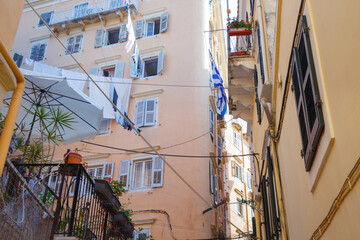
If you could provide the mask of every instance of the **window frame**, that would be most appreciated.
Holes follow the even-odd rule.
[[[146,19],[144,19],[145,21],[144,32],[144,36],[145,38],[148,37],[156,36],[161,34],[161,16],[157,16],[159,17],[154,17]],[[150,23],[154,24],[154,25],[152,29],[153,32],[152,35],[148,35],[148,26]],[[159,32],[156,34],[155,35],[156,21],[159,21]]]
[[[44,14],[51,13],[51,15],[49,21],[49,22],[44,21],[49,25],[50,24],[52,20],[55,13],[55,10],[49,10],[51,11],[47,11],[40,13],[40,17],[44,19],[45,20],[42,15]],[[41,20],[40,18],[38,19],[37,28],[41,28],[45,26],[45,25]]]
[[[235,129],[233,133],[233,138],[234,136],[233,140],[234,144],[237,148],[240,148],[240,136],[239,131],[238,133]]]
[[[139,99],[135,101],[134,118],[135,126],[140,128],[149,127],[157,127],[158,123],[158,112],[159,98],[157,97],[148,97],[150,98]],[[146,123],[146,114],[152,111],[147,111],[146,106],[147,108],[147,102],[149,102],[150,101],[154,101],[154,106],[153,115],[154,119],[153,124],[149,123]],[[138,110],[137,112],[138,105],[140,102],[144,102],[144,104],[142,114],[143,114],[142,119],[142,123],[140,124],[138,124],[137,115],[138,117]]]
[[[78,36],[82,36],[81,37],[79,44],[79,50],[77,52],[73,52],[69,50],[69,51],[72,55],[80,53],[83,51],[84,35],[85,34],[76,34],[78,35],[74,35],[67,38],[66,44],[66,48],[68,51],[69,43],[70,39],[73,38],[74,38],[74,41],[76,41],[76,39]],[[67,53],[69,52],[65,50],[65,55],[68,56],[71,54]],[[71,43],[74,45],[76,45],[76,42]]]
[[[73,8],[73,16],[72,14],[73,19],[76,19],[81,18],[85,16],[86,16],[87,13],[86,13],[89,8],[90,4],[90,3],[88,0],[87,2],[83,2],[75,4]],[[87,6],[85,12],[85,14],[81,16],[76,17],[76,10],[75,12],[76,6],[80,6],[81,5],[85,5]]]
[[[129,165],[127,174],[122,173],[122,177],[123,176],[127,175],[127,180],[126,189],[132,191],[140,191],[149,190],[153,188],[162,187],[163,187],[164,183],[164,161],[158,156],[154,156],[150,158],[142,158],[130,160],[124,160],[120,162],[126,161]],[[143,185],[145,178],[145,163],[147,162],[151,162],[151,170],[149,178],[150,178],[150,185],[148,186],[142,186],[135,188],[134,189],[135,183],[135,164],[141,162],[143,163],[141,178],[142,176],[141,184]],[[155,183],[154,180],[154,173],[160,171],[161,176],[160,183]],[[157,160],[161,159],[161,168],[159,169],[155,169],[155,165]],[[119,181],[120,179],[120,174],[119,176]]]
[[[322,102],[318,85],[316,73],[309,34],[307,20],[305,15],[303,15],[300,27],[297,45],[293,49],[293,62],[291,70],[291,75],[293,84],[296,108],[300,131],[300,135],[302,144],[302,149],[301,154],[305,163],[305,168],[308,173],[310,171],[316,156],[316,153],[320,143],[321,138],[325,129],[325,124],[322,106]],[[315,114],[312,125],[310,127],[310,120],[309,107]],[[302,69],[304,66],[301,56],[304,56],[303,60],[306,60],[306,69]],[[305,92],[311,90],[310,95]],[[303,53],[300,52],[303,46]]]
[[[145,228],[147,229],[143,229],[140,231],[134,230],[134,234],[132,235],[135,236],[131,239],[140,239],[138,238],[142,235],[140,234],[144,234],[143,232],[147,232],[149,233],[144,233],[147,234],[148,234],[145,239],[150,239],[151,231],[151,229],[149,228]],[[142,237],[141,239],[143,239]]]
[[[32,43],[30,50],[29,57],[30,59],[38,62],[43,62],[46,58],[46,56],[45,58],[47,50],[49,41],[48,39],[45,40],[37,41]],[[45,46],[45,48],[43,56],[41,60],[36,60],[31,58],[32,52],[34,45],[38,45],[38,44],[42,45],[43,43]]]

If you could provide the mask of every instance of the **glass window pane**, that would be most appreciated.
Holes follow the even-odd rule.
[[[148,24],[147,22],[147,36],[151,36],[154,35],[154,23],[153,22],[149,22]]]

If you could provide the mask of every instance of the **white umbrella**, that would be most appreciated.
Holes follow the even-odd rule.
[[[70,124],[72,129],[66,128],[65,130],[58,128],[58,134],[61,134],[65,144],[67,144],[95,137],[99,129],[102,118],[102,107],[98,105],[84,93],[74,87],[63,77],[30,71],[21,69],[26,82],[25,90],[22,102],[23,107],[19,111],[17,119],[17,124],[25,124],[25,130],[29,130],[33,125],[32,137],[38,137],[40,133],[38,123],[33,124],[33,115],[28,113],[25,108],[31,110],[34,105],[43,106],[45,110],[49,111],[51,107],[59,108],[62,112],[71,113],[71,117],[73,117],[75,122]],[[5,104],[2,111],[6,114],[7,110]],[[10,98],[10,96],[6,94],[5,100]]]

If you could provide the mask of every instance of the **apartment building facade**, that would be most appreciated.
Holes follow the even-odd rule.
[[[92,1],[69,0],[65,1],[29,1],[40,15],[51,28],[70,53],[76,58],[87,72],[96,76],[133,79],[128,104],[124,109],[129,117],[141,131],[141,135],[153,146],[176,171],[176,175],[159,157],[153,155],[151,148],[132,131],[127,130],[114,119],[104,117],[99,134],[96,138],[68,145],[61,145],[56,158],[61,159],[67,148],[79,150],[88,166],[88,171],[92,176],[102,178],[107,177],[125,182],[127,193],[119,199],[124,203],[130,202],[129,206],[134,212],[132,217],[135,227],[134,238],[138,237],[142,234],[151,235],[155,239],[175,239],[208,238],[218,236],[220,230],[225,231],[225,210],[213,209],[207,213],[202,212],[215,205],[224,198],[223,188],[217,168],[210,169],[213,162],[221,164],[222,146],[218,136],[216,107],[214,103],[214,93],[210,87],[208,34],[210,13],[214,6],[221,7],[206,1],[166,1],[160,0],[128,1],[128,9],[123,1],[114,0]],[[22,68],[33,69],[30,65],[38,62],[68,70],[83,72],[28,5],[25,6],[12,52],[27,58],[31,64],[21,64]],[[130,13],[137,45],[128,54],[125,48],[129,34],[125,28]],[[221,56],[221,46],[215,55],[223,63],[222,71],[226,74],[226,57]],[[83,91],[90,95],[93,85],[85,83]],[[212,16],[214,23],[222,16],[218,14]],[[114,99],[115,92],[109,92],[109,98]],[[194,190],[194,192],[183,182],[184,179]],[[219,37],[218,43],[223,44],[224,40]]]
[[[334,1],[249,1],[255,23],[252,36],[254,41],[252,57],[256,66],[251,78],[255,85],[252,103],[253,107],[251,117],[247,120],[251,123],[250,148],[258,156],[259,161],[254,160],[254,199],[264,214],[256,214],[256,237],[263,239],[354,239],[359,238],[359,231],[355,224],[357,220],[359,192],[357,183],[359,167],[358,130],[359,107],[353,103],[357,101],[359,85],[356,80],[358,60],[354,58],[358,50],[354,45],[358,37],[356,8],[358,4],[348,2],[340,4]],[[334,46],[340,45],[345,35],[348,43],[342,46],[340,51],[334,50]],[[248,4],[247,1],[239,1],[239,5]],[[347,22],[346,26],[341,26],[341,22]]]

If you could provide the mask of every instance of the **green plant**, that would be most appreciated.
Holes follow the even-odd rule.
[[[240,22],[237,18],[233,18],[233,20],[232,20],[227,23],[227,27],[228,29],[231,28],[246,28],[250,30],[252,27],[254,21],[253,20],[252,18],[250,21],[245,22],[244,20],[240,20]]]

